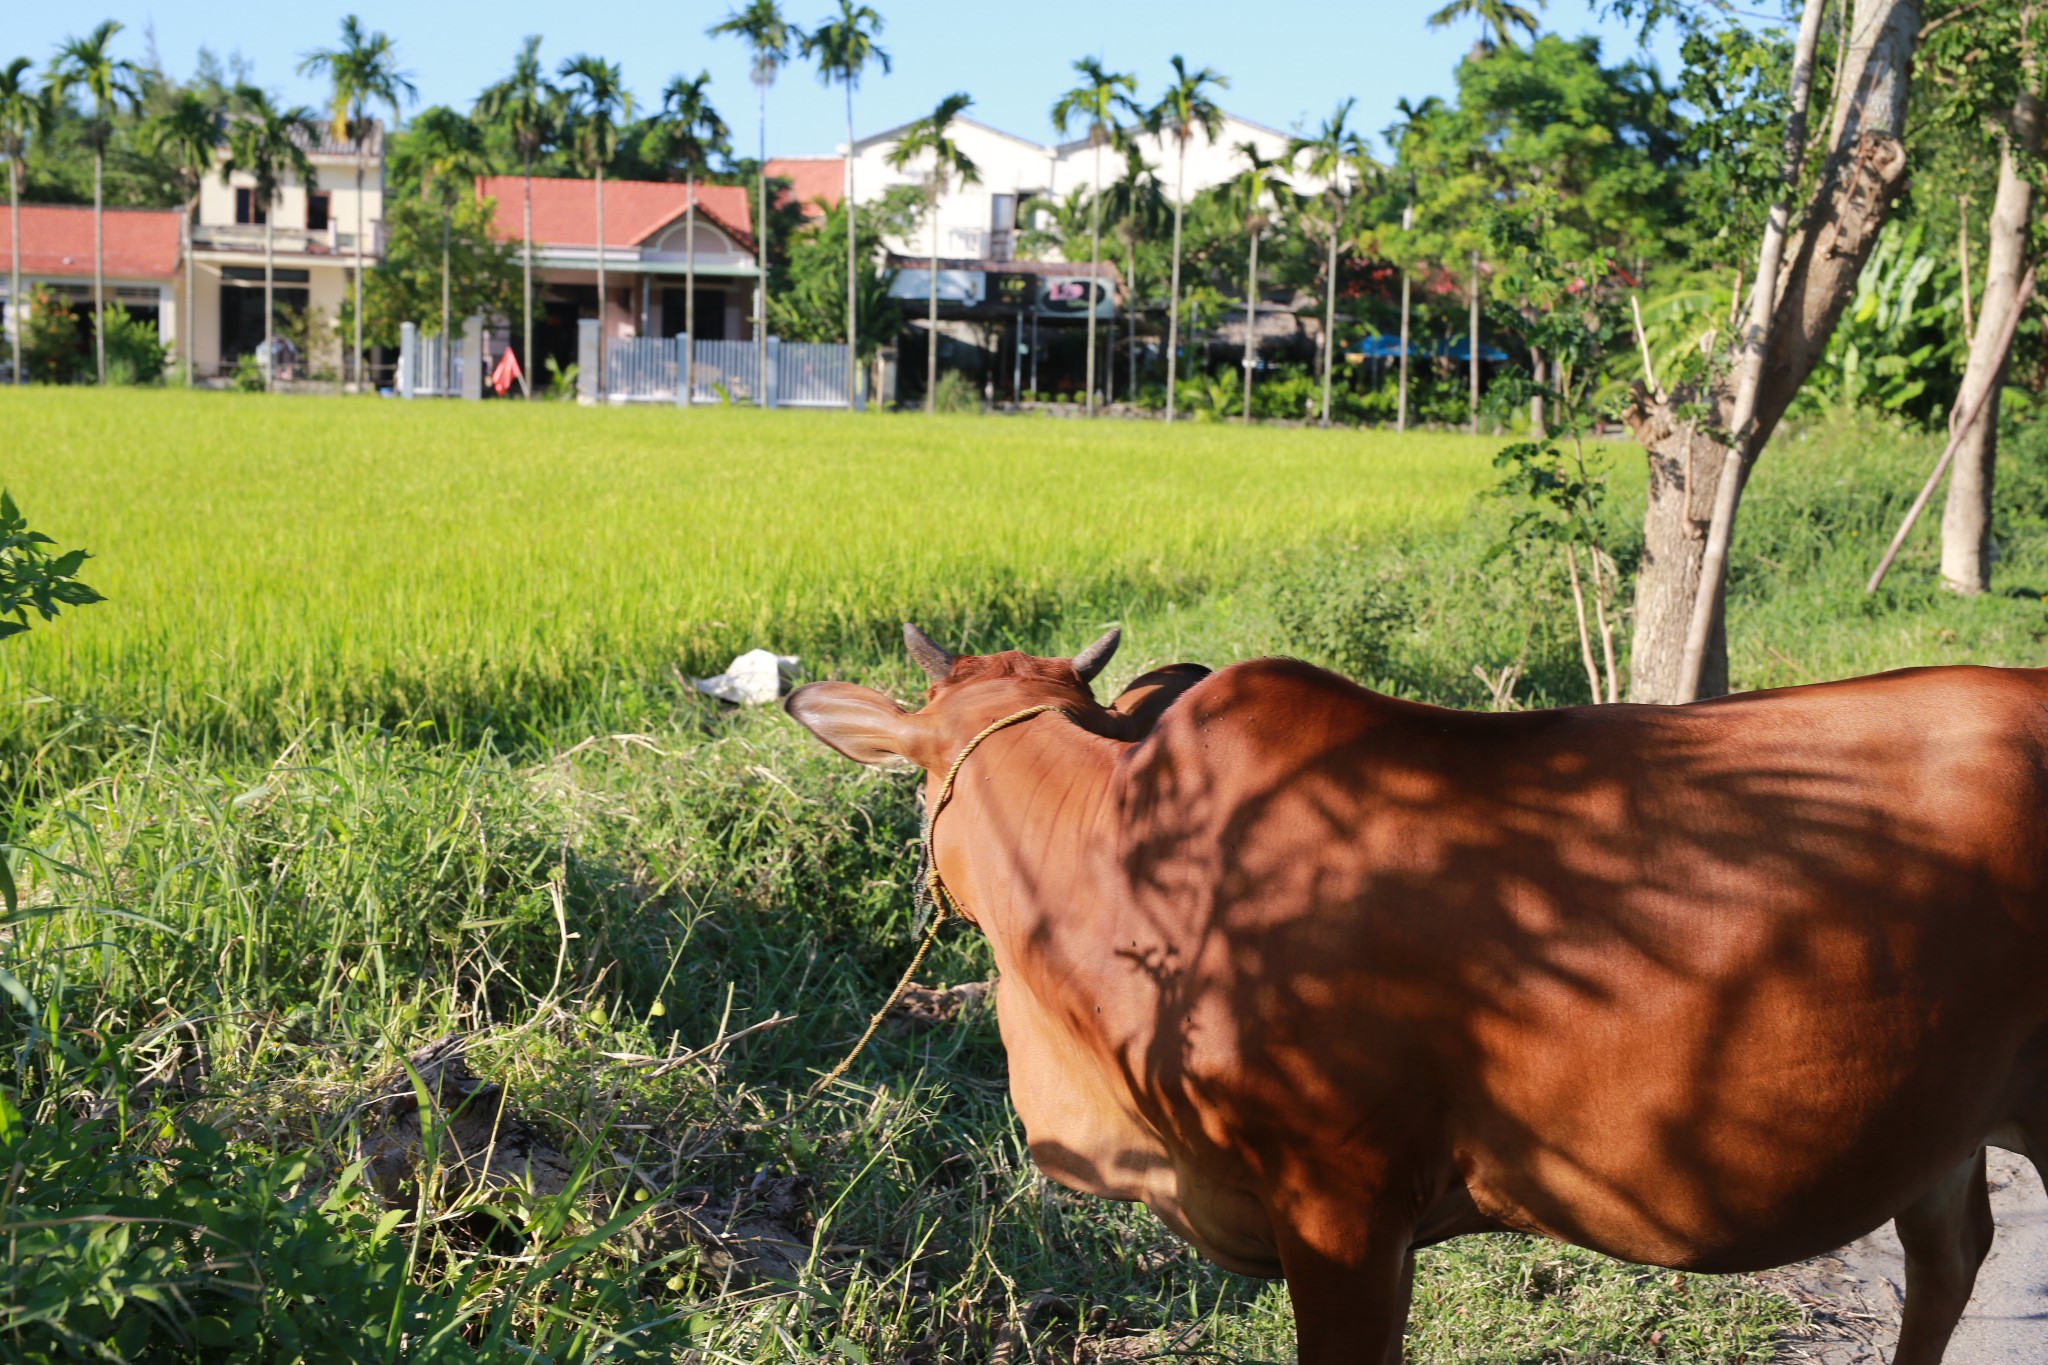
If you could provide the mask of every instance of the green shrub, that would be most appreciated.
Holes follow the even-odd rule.
[[[37,383],[56,384],[74,383],[85,377],[91,362],[78,317],[67,300],[41,286],[32,291],[30,305],[22,332],[23,364],[28,378]]]
[[[254,353],[248,353],[239,358],[231,381],[232,387],[237,393],[262,393],[268,391],[267,379],[259,359]]]
[[[982,400],[970,380],[958,371],[943,371],[940,377],[932,400],[936,411],[944,413],[979,412]]]
[[[140,321],[124,307],[116,304],[106,312],[105,346],[107,359],[107,377],[110,384],[137,385],[157,385],[163,382],[169,349],[162,343],[156,324]]]

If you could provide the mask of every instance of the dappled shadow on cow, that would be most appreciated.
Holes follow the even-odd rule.
[[[1639,1262],[1710,1271],[1764,1268],[1827,1250],[1895,1216],[1911,1255],[1902,1361],[1937,1361],[1989,1238],[1977,1153],[1988,1139],[2043,1155],[2048,1123],[2048,761],[2048,686],[2037,673],[1933,669],[1677,708],[1616,707],[1480,716],[1399,702],[1285,659],[1151,676],[1110,709],[1089,693],[1115,632],[1071,660],[951,656],[911,627],[905,638],[934,683],[920,712],[848,684],[814,684],[791,695],[789,712],[836,749],[864,762],[912,762],[936,784],[985,728],[1035,706],[1059,707],[986,736],[960,770],[931,842],[942,879],[992,942],[1013,1096],[1039,1165],[1077,1190],[1141,1201],[1226,1268],[1288,1278],[1304,1360],[1397,1360],[1415,1247],[1465,1232],[1506,1229],[1546,1234]]]

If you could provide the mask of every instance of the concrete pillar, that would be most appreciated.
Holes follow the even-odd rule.
[[[484,376],[482,335],[483,317],[473,314],[463,320],[460,356],[460,396],[465,401],[478,401],[482,398]]]
[[[577,400],[583,404],[595,404],[597,391],[598,338],[599,320],[586,318],[578,320],[578,355]]]
[[[418,345],[419,341],[417,323],[408,321],[401,324],[400,354],[397,379],[397,389],[400,397],[409,400],[414,397],[414,374],[419,352]]]
[[[677,407],[687,407],[693,399],[690,390],[692,383],[690,360],[690,340],[686,334],[679,333],[673,339],[675,349],[677,378],[674,402]]]
[[[770,409],[777,405],[778,379],[781,344],[780,338],[769,336],[766,340],[765,374],[759,378],[761,391],[756,397],[757,405]]]

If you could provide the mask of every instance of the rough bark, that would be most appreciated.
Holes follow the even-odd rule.
[[[2010,353],[2007,322],[2018,302],[2035,190],[2023,172],[2022,159],[2039,159],[2043,145],[2043,103],[2034,90],[2037,67],[2030,50],[2024,63],[2027,74],[2012,111],[1989,230],[1990,245],[1984,291],[1955,413],[1969,414],[1983,396],[1980,414],[1963,435],[1955,456],[1942,524],[1941,572],[1945,586],[1967,595],[1988,590],[1994,556],[1991,533],[2000,394]]]
[[[1904,182],[1908,162],[1901,142],[1913,45],[1921,25],[1919,0],[1855,0],[1847,70],[1860,74],[1837,93],[1829,153],[1798,230],[1787,244],[1755,402],[1750,468],[1800,389],[1819,361]],[[1706,397],[1710,415],[1695,425],[1677,413],[1700,396],[1680,389],[1660,400],[1638,390],[1627,421],[1650,462],[1644,557],[1637,582],[1629,696],[1637,702],[1681,701],[1684,644],[1700,582],[1706,532],[1727,450],[1707,430],[1727,430],[1734,416],[1734,391],[1724,383]],[[1702,662],[1698,697],[1718,696],[1729,688],[1725,626],[1716,602],[1716,620]],[[1684,477],[1689,440],[1691,479]]]

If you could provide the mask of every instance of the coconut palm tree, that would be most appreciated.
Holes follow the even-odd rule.
[[[1287,182],[1282,174],[1283,162],[1263,156],[1255,144],[1246,141],[1235,148],[1247,165],[1229,184],[1229,195],[1242,218],[1249,243],[1249,263],[1247,280],[1242,422],[1251,423],[1254,376],[1258,355],[1257,325],[1259,294],[1259,243],[1271,219],[1271,209],[1276,196],[1287,189]]]
[[[1124,282],[1126,312],[1130,320],[1128,331],[1129,388],[1134,394],[1138,386],[1138,340],[1137,331],[1138,287],[1135,252],[1137,244],[1151,235],[1168,216],[1166,197],[1156,174],[1157,168],[1145,162],[1137,146],[1127,142],[1123,147],[1125,171],[1106,191],[1104,209],[1113,234],[1124,248],[1125,263]]]
[[[124,100],[133,111],[140,105],[139,70],[133,62],[112,57],[109,46],[124,26],[111,19],[100,24],[84,38],[68,38],[60,44],[48,78],[58,102],[67,98],[74,87],[84,86],[93,106],[85,131],[94,156],[94,325],[97,380],[103,386],[106,381],[104,329],[104,210],[103,177],[106,148],[112,132],[112,119]]]
[[[938,338],[938,270],[939,248],[938,203],[949,185],[969,186],[980,182],[979,168],[950,135],[951,122],[974,103],[966,93],[955,93],[942,100],[930,115],[909,125],[885,159],[892,168],[902,172],[921,159],[930,159],[924,178],[924,205],[931,232],[928,292],[928,322],[925,408],[927,415],[935,414]]]
[[[12,343],[12,376],[17,387],[25,382],[22,354],[23,295],[21,273],[21,237],[19,215],[21,180],[31,139],[46,136],[54,113],[47,88],[37,91],[29,75],[32,62],[21,56],[0,71],[0,160],[5,160],[8,170],[11,251],[7,311]]]
[[[561,129],[564,94],[548,80],[538,58],[540,35],[525,37],[511,73],[482,92],[474,109],[477,119],[503,127],[520,157],[523,181],[522,254],[523,291],[522,302],[523,331],[520,381],[524,397],[531,397],[533,313],[532,186],[534,161],[557,141]]]
[[[1468,18],[1477,19],[1483,28],[1477,49],[1483,54],[1489,54],[1501,47],[1515,46],[1514,31],[1519,28],[1527,37],[1534,37],[1540,25],[1535,13],[1509,0],[1451,0],[1427,18],[1429,28],[1440,29]],[[1538,9],[1547,8],[1547,0],[1537,0]]]
[[[1407,193],[1402,212],[1401,227],[1405,243],[1413,228],[1414,205],[1417,197],[1417,176],[1406,155],[1409,140],[1421,124],[1434,114],[1442,102],[1432,95],[1417,105],[1402,97],[1396,101],[1400,118],[1383,133],[1394,153],[1396,162],[1407,167]],[[1400,357],[1396,430],[1404,432],[1407,424],[1409,392],[1412,289],[1412,267],[1406,262],[1405,250],[1401,274]]]
[[[621,67],[585,53],[566,60],[557,74],[571,88],[566,121],[569,139],[580,164],[594,174],[596,203],[596,265],[598,301],[597,370],[593,389],[600,401],[605,396],[607,279],[604,234],[604,169],[617,152],[618,120],[631,117],[634,105],[630,93],[624,88]]]
[[[227,185],[237,173],[249,175],[254,181],[253,196],[261,207],[265,246],[263,371],[267,387],[274,364],[274,213],[286,179],[295,175],[303,185],[312,183],[315,173],[306,148],[318,140],[320,132],[315,111],[303,106],[277,107],[262,89],[246,84],[236,87],[228,134],[229,157],[221,165],[221,181]]]
[[[693,80],[674,75],[663,92],[662,103],[650,131],[652,151],[663,163],[683,171],[686,183],[685,337],[689,340],[683,359],[682,385],[686,395],[694,395],[695,307],[695,217],[697,181],[708,173],[713,154],[730,160],[730,130],[708,100],[709,73],[701,71]]]
[[[348,142],[354,147],[356,220],[354,238],[353,305],[353,344],[349,369],[360,391],[366,391],[360,373],[364,351],[363,328],[366,224],[365,219],[365,183],[373,108],[388,108],[394,123],[400,115],[400,99],[415,100],[418,95],[409,73],[398,68],[394,42],[382,32],[366,33],[356,15],[343,18],[340,43],[335,47],[306,53],[298,68],[300,75],[326,74],[330,79],[329,128],[333,140]]]
[[[839,12],[801,39],[803,55],[816,61],[820,80],[828,85],[837,81],[845,87],[847,126],[847,152],[844,164],[843,202],[847,205],[847,312],[846,331],[849,354],[847,373],[849,410],[857,398],[858,376],[852,361],[857,335],[857,214],[855,210],[853,96],[863,70],[870,61],[878,62],[885,75],[891,70],[891,57],[873,41],[884,25],[881,17],[871,6],[854,4],[852,0],[838,0]]]
[[[1338,248],[1343,229],[1351,177],[1355,169],[1366,160],[1362,138],[1347,125],[1356,101],[1347,97],[1313,137],[1294,136],[1287,145],[1290,164],[1306,158],[1305,175],[1324,184],[1323,198],[1329,214],[1329,244],[1326,287],[1321,425],[1329,426],[1334,356],[1334,309],[1338,267]]]
[[[1160,137],[1172,136],[1177,148],[1177,178],[1174,198],[1172,272],[1169,300],[1169,320],[1166,419],[1169,424],[1175,419],[1183,223],[1186,202],[1185,167],[1187,145],[1198,127],[1212,143],[1221,131],[1225,114],[1209,97],[1209,90],[1228,88],[1228,79],[1209,67],[1190,74],[1182,56],[1176,54],[1171,60],[1175,75],[1159,102],[1147,113],[1147,129]]]
[[[1118,135],[1117,112],[1129,108],[1137,86],[1135,75],[1108,72],[1097,58],[1085,57],[1072,64],[1082,80],[1057,100],[1051,114],[1056,128],[1063,136],[1083,127],[1094,157],[1093,193],[1091,197],[1090,302],[1087,320],[1086,402],[1088,416],[1096,415],[1097,310],[1094,289],[1100,266],[1101,215],[1103,194],[1102,152]]]
[[[146,143],[153,153],[174,163],[185,192],[181,229],[186,236],[186,256],[189,261],[190,237],[200,190],[207,175],[214,169],[225,134],[223,113],[216,103],[195,89],[181,90],[170,108],[150,121],[145,130]],[[181,347],[187,388],[196,382],[190,338],[195,335],[194,277],[197,272],[189,267],[185,273],[185,298],[182,327],[187,344]]]
[[[453,211],[465,194],[474,194],[476,178],[490,174],[491,167],[481,131],[473,121],[445,106],[434,106],[416,117],[407,133],[407,158],[418,170],[422,198],[438,207],[443,220],[441,349],[442,359],[441,389],[444,394],[453,390],[453,358],[451,240]]]
[[[707,30],[708,36],[737,36],[753,49],[750,77],[757,90],[759,142],[757,166],[757,283],[755,328],[757,351],[757,381],[764,391],[756,401],[765,399],[769,243],[766,162],[766,94],[802,33],[784,20],[775,0],[751,0],[748,5]]]

